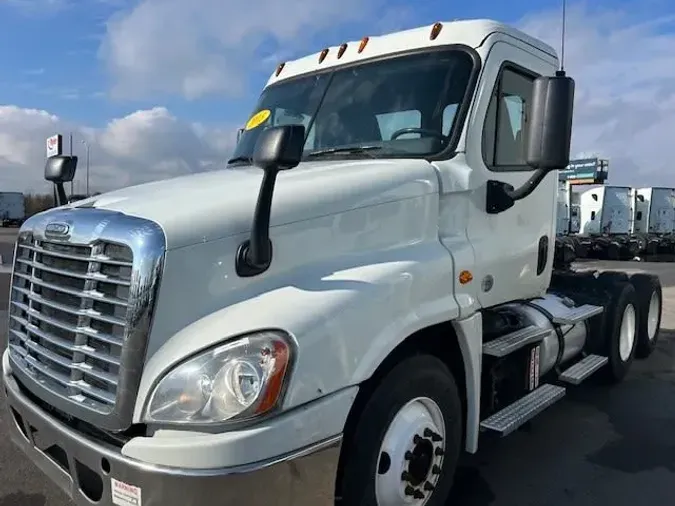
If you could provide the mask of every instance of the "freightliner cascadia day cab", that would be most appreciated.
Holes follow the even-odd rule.
[[[591,375],[615,383],[625,376],[635,356],[646,357],[654,349],[660,324],[661,287],[653,276],[572,271],[568,262],[555,256],[557,171],[569,163],[574,81],[560,72],[554,48],[498,22],[479,20],[444,23],[343,44],[277,67],[266,86],[225,169],[124,189],[66,205],[29,218],[19,232],[11,289],[8,348],[3,357],[3,374],[13,441],[79,505],[157,506],[186,505],[443,505],[449,493],[460,453],[477,451],[480,433],[509,434]],[[63,155],[49,159],[45,171],[64,203],[63,183],[73,178],[77,159]]]

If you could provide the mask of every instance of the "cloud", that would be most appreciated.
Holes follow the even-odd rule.
[[[568,6],[566,57],[566,69],[576,82],[576,96],[573,144],[573,155],[591,152],[610,159],[609,184],[644,186],[654,185],[675,186],[674,171],[670,149],[675,129],[675,58],[672,51],[675,46],[675,15],[665,16],[650,15],[647,3],[643,10],[636,4],[627,6],[626,10],[592,7],[588,3]],[[519,24],[521,29],[559,48],[561,26],[559,8],[551,11],[527,16]]]
[[[74,152],[80,157],[77,177],[79,191],[84,193],[86,142],[90,147],[90,182],[92,191],[100,191],[215,168],[222,166],[234,143],[236,129],[225,127],[217,128],[180,121],[166,109],[161,107],[138,111],[124,117],[112,120],[103,129],[71,124],[45,111],[0,105],[0,187],[4,190],[18,190],[49,191],[49,186],[42,181],[46,138],[60,131],[64,136],[64,150],[68,150],[68,133],[73,132]]]
[[[281,47],[285,53],[312,47],[313,37],[348,23],[383,15],[377,11],[384,5],[384,0],[289,0],[282,2],[275,0],[248,0],[245,6],[234,0],[142,0],[134,8],[120,12],[108,22],[106,35],[100,47],[99,55],[108,69],[113,82],[112,95],[119,98],[142,98],[160,93],[179,94],[189,100],[217,93],[239,96],[246,87],[248,75],[265,57],[278,52]]]

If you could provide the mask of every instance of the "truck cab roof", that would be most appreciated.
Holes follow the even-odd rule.
[[[478,48],[490,34],[499,33],[518,39],[535,48],[557,59],[556,52],[553,47],[515,28],[490,19],[476,19],[443,22],[379,36],[365,37],[360,41],[349,41],[342,45],[346,47],[339,56],[341,46],[334,46],[298,59],[280,64],[270,78],[266,86],[301,75],[361,61],[426,48],[440,47],[455,44]],[[432,40],[430,35],[436,25],[441,25],[438,35]],[[327,52],[325,56],[320,62],[322,53]]]

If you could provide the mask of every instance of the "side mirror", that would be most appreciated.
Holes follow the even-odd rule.
[[[533,86],[532,102],[530,108],[525,141],[525,161],[533,168],[547,171],[563,169],[569,165],[574,99],[575,82],[562,71],[558,71],[555,76],[542,76],[536,79]]]
[[[512,208],[515,203],[531,194],[551,171],[563,169],[569,165],[575,84],[573,79],[565,75],[564,71],[558,71],[555,76],[541,76],[534,81],[532,97],[525,135],[525,159],[528,165],[536,169],[529,179],[516,189],[504,182],[496,180],[488,180],[486,188],[486,213],[497,214]]]
[[[304,148],[305,138],[305,129],[304,125],[298,124],[291,124],[272,127],[265,129],[260,135],[256,143],[253,154],[253,164],[266,171],[275,171],[292,169],[298,165],[301,161]]]
[[[292,169],[300,163],[302,158],[305,140],[305,126],[298,124],[271,127],[262,131],[256,143],[253,154],[253,164],[264,170],[252,223],[250,238],[241,244],[237,252],[235,265],[237,274],[242,277],[249,277],[259,275],[268,269],[272,260],[272,244],[269,235],[272,199],[277,176],[279,171]]]
[[[63,184],[73,180],[75,175],[78,160],[77,156],[67,155],[56,155],[48,158],[45,167],[44,176],[46,180],[54,183],[54,198],[56,206],[67,205],[68,201]]]
[[[49,157],[46,162],[44,176],[46,180],[56,183],[61,183],[73,181],[75,174],[78,160],[78,156],[61,155]]]

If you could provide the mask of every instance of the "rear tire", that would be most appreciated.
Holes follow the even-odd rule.
[[[637,335],[639,330],[640,314],[638,307],[636,291],[631,283],[618,281],[609,287],[611,300],[606,309],[606,336],[605,347],[609,362],[606,370],[605,379],[612,384],[621,382],[627,374],[633,362],[637,345]]]
[[[647,274],[639,273],[631,276],[630,281],[634,287],[637,295],[637,306],[640,314],[637,340],[636,357],[641,359],[649,357],[656,347],[658,340],[661,323],[662,313],[662,288],[658,277]]]
[[[336,495],[340,499],[337,504],[345,506],[392,506],[405,505],[444,506],[450,491],[462,444],[462,407],[455,380],[446,365],[437,358],[427,355],[418,355],[403,360],[384,376],[358,415],[353,436],[343,444],[341,459],[341,477]]]

